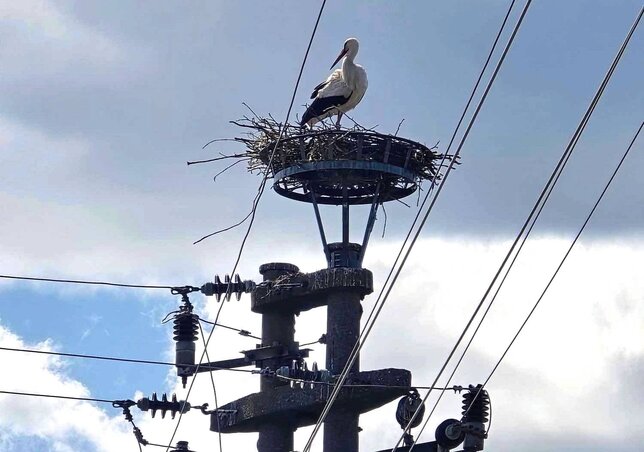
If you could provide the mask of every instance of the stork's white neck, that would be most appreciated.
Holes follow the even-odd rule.
[[[342,74],[345,81],[351,88],[354,88],[355,84],[356,64],[354,63],[355,53],[349,52],[343,60],[342,65]]]

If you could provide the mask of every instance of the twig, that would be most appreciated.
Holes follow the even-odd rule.
[[[253,211],[251,210],[242,220],[235,224],[226,228],[222,229],[206,235],[194,242],[193,241],[193,245],[197,244],[206,239],[213,236],[227,231],[239,226],[249,219],[248,218],[252,215]]]
[[[394,132],[394,136],[397,136],[401,126],[405,120],[405,118],[403,118],[399,123],[395,133]]]
[[[384,203],[381,203],[381,207],[384,215],[384,219],[382,235],[381,238],[384,238],[385,236],[386,229],[387,223],[387,214]]]
[[[254,116],[257,119],[261,119],[254,111],[246,102],[242,102],[242,105],[246,107]]]
[[[399,199],[397,199],[395,200],[402,204],[409,208],[410,208],[410,205],[406,203]]]
[[[249,158],[244,158],[246,159],[241,159],[229,165],[225,168],[216,174],[213,178],[213,182],[216,182],[217,177],[236,165],[245,161],[250,160]]]
[[[211,162],[218,161],[230,158],[240,158],[249,159],[251,158],[246,155],[248,154],[236,154],[232,155],[224,155],[221,157],[212,158],[212,159],[193,161],[187,161],[187,165],[189,166],[195,164],[209,163]]]
[[[235,138],[217,138],[219,139],[214,139],[208,142],[204,145],[203,144],[202,149],[204,149],[209,145],[215,142],[237,141],[239,141]]]

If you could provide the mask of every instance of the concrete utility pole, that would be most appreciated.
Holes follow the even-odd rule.
[[[327,368],[337,367],[341,371],[351,350],[358,333],[361,310],[360,299],[372,290],[372,275],[368,270],[344,267],[334,267],[307,274],[300,273],[295,265],[283,263],[269,263],[259,267],[265,281],[273,284],[259,285],[252,294],[251,310],[262,315],[262,348],[273,350],[268,358],[258,357],[254,360],[256,367],[276,372],[281,369],[292,369],[292,363],[307,355],[293,339],[295,314],[318,307],[336,305],[328,312],[328,323],[333,326],[327,330]],[[315,424],[331,390],[327,383],[293,388],[288,381],[268,376],[262,376],[260,391],[223,406],[211,415],[211,430],[224,433],[259,432],[258,452],[288,452],[294,450],[293,433],[297,428]],[[324,450],[358,451],[358,421],[359,415],[392,401],[408,392],[405,388],[411,384],[411,375],[407,370],[389,369],[359,373],[356,365],[348,383],[387,385],[396,388],[347,388],[342,391],[325,425]],[[336,322],[343,312],[349,313],[346,318]],[[280,282],[288,285],[288,289],[279,289]],[[291,374],[297,378],[297,370]]]
[[[333,388],[333,377],[343,372],[359,336],[363,297],[373,292],[373,273],[361,267],[378,208],[382,203],[403,198],[415,192],[421,180],[430,178],[436,171],[433,161],[440,156],[423,145],[403,138],[367,131],[330,129],[312,134],[282,138],[275,160],[270,159],[274,190],[282,196],[312,204],[328,268],[311,273],[301,273],[295,265],[284,263],[269,263],[259,267],[264,281],[252,290],[251,311],[262,315],[262,343],[256,350],[244,352],[247,359],[263,370],[260,391],[222,406],[211,414],[211,430],[224,433],[259,432],[257,447],[259,452],[289,452],[294,450],[293,435],[296,428],[316,424]],[[411,373],[403,369],[360,371],[359,359],[355,359],[346,381],[324,423],[324,452],[359,452],[359,415],[410,393]],[[309,353],[294,340],[295,316],[301,312],[326,306],[326,370],[308,369],[303,360]],[[318,204],[342,206],[342,242],[328,244]],[[370,207],[361,243],[350,242],[350,206],[365,205]],[[293,383],[293,378],[311,383]]]

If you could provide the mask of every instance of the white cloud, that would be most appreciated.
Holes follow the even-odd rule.
[[[130,440],[127,425],[116,417],[109,417],[106,412],[87,402],[8,395],[2,394],[0,398],[0,428],[3,443],[10,444],[19,437],[36,437],[50,441],[51,450],[67,450],[80,438],[92,443],[97,450],[111,450],[103,444],[124,445],[126,439]],[[66,373],[64,361],[52,356],[9,352],[5,352],[3,357],[10,366],[6,366],[0,379],[2,390],[62,395],[76,397],[91,397],[88,390],[83,384],[68,377]],[[53,350],[53,344],[47,341],[36,344],[28,344],[4,327],[0,326],[0,344],[5,347],[20,348],[29,348],[49,351]]]
[[[581,242],[489,386],[494,406],[494,425],[488,448],[519,447],[523,450],[540,450],[538,446],[526,446],[525,438],[547,436],[549,443],[562,446],[548,450],[572,450],[592,437],[608,451],[608,444],[635,443],[642,434],[634,411],[631,385],[642,367],[644,330],[644,284],[638,276],[644,242]],[[362,355],[362,369],[404,367],[413,371],[415,384],[429,384],[485,288],[510,242],[492,241],[425,239],[418,243]],[[453,384],[481,383],[534,301],[566,247],[566,239],[541,237],[526,247],[526,254],[517,263],[517,273],[509,278]],[[52,403],[3,397],[0,401],[2,441],[10,441],[5,434],[42,436],[63,447],[71,447],[79,434],[98,450],[135,450],[133,436],[118,413],[106,412],[85,403]],[[81,395],[88,394],[82,383],[66,378],[63,362],[49,358],[17,355],[27,379],[2,373],[3,388]],[[376,450],[393,445],[400,433],[394,419],[394,409],[391,405],[362,417],[362,450]],[[216,442],[216,435],[209,431],[208,417],[191,411],[184,417],[176,439],[186,439],[195,450],[210,450]],[[258,390],[257,375],[215,372],[220,405]],[[231,358],[237,351],[254,346],[252,341],[222,330],[214,333],[210,359]],[[259,332],[259,316],[248,313],[248,300],[226,303],[220,320]],[[368,254],[367,267],[372,268],[379,288],[397,245],[374,245]],[[140,416],[139,424],[147,440],[164,443],[175,425],[171,419],[163,420]],[[323,309],[303,314],[297,319],[297,338],[302,341],[316,339],[323,326]],[[423,438],[430,441],[434,427],[441,419],[460,415],[460,396],[448,393]],[[199,376],[189,401],[213,405],[211,382],[206,375]],[[255,435],[224,435],[224,450],[254,450]],[[320,264],[309,254],[292,253],[283,257],[311,272]],[[7,330],[2,330],[2,343],[30,347]],[[181,397],[186,394],[169,370],[167,385]],[[56,407],[60,415],[38,423],[43,412]],[[218,305],[212,300],[201,311],[212,318]],[[301,448],[310,430],[298,431],[296,446]],[[311,357],[323,364],[323,347]],[[367,311],[375,299],[374,294],[363,302]],[[253,262],[262,257],[247,256]],[[31,346],[52,347],[46,343]]]
[[[581,242],[572,253],[556,280],[490,384],[490,390],[497,407],[495,432],[489,443],[492,448],[495,435],[516,437],[518,431],[577,434],[581,437],[604,436],[617,438],[618,423],[630,425],[633,436],[638,435],[637,422],[626,416],[618,416],[610,410],[597,408],[631,403],[627,398],[616,399],[614,388],[620,385],[614,364],[620,355],[642,356],[644,284],[638,274],[644,249],[643,242]],[[382,365],[398,356],[402,347],[412,349],[404,355],[417,383],[431,383],[439,366],[482,295],[511,242],[449,241],[435,239],[419,242],[380,319],[370,347],[365,351],[365,359],[371,366]],[[534,303],[562,256],[569,240],[543,237],[529,243],[499,296],[454,382],[459,385],[483,381]],[[396,245],[375,250],[372,265],[381,280]],[[584,413],[584,422],[579,422],[579,413]]]

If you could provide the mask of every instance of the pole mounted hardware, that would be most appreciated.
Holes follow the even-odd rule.
[[[205,296],[215,296],[219,302],[222,297],[227,301],[229,301],[233,293],[239,302],[242,293],[250,293],[254,290],[256,285],[253,281],[249,280],[242,281],[238,274],[235,275],[232,281],[230,275],[225,275],[223,283],[216,274],[213,282],[206,283],[199,289]]]
[[[479,385],[470,385],[463,395],[463,408],[461,420],[453,419],[446,419],[438,425],[435,431],[435,441],[421,443],[415,442],[410,434],[404,436],[404,446],[398,447],[396,452],[407,452],[411,450],[421,452],[448,452],[463,444],[463,449],[459,452],[476,452],[484,449],[484,441],[487,437],[485,425],[489,420],[490,406],[489,394]],[[421,422],[425,409],[417,392],[413,389],[410,394],[400,399],[396,413],[396,419],[403,429],[405,429],[415,410],[420,409],[410,428],[417,427]],[[392,452],[392,449],[385,449],[378,452]]]
[[[267,374],[266,370],[268,363],[275,360],[302,363],[304,358],[308,357],[310,349],[299,349],[295,344],[290,347],[279,344],[268,346],[258,346],[254,349],[240,351],[244,356],[240,358],[236,358],[212,362],[204,363],[195,370],[197,372],[208,372],[249,366],[253,365],[261,370],[260,374]]]
[[[215,296],[219,302],[222,297],[228,302],[234,293],[237,300],[240,300],[242,293],[250,293],[256,288],[256,283],[251,280],[242,280],[237,273],[232,279],[229,274],[224,276],[223,283],[217,274],[213,281],[205,283],[201,287],[191,286],[179,286],[171,288],[172,295],[186,295],[195,292],[200,292],[207,296]]]
[[[200,287],[190,286],[178,286],[171,289],[172,295],[180,295],[182,304],[177,311],[170,313],[166,318],[173,314],[173,338],[175,342],[175,364],[177,368],[177,374],[181,379],[183,387],[186,387],[188,377],[193,376],[197,370],[195,363],[196,342],[198,338],[199,324],[199,316],[193,313],[193,308],[188,295],[195,292],[200,292],[207,296],[216,296],[218,302],[223,297],[227,302],[234,293],[238,301],[243,293],[249,293],[256,289],[256,284],[251,280],[242,281],[237,273],[232,280],[229,275],[225,275],[223,283],[216,274],[213,282],[206,283]],[[241,330],[239,334],[250,336],[249,331]],[[199,366],[199,370],[212,370],[205,366]]]
[[[141,399],[136,402],[132,400],[116,400],[111,403],[113,407],[122,409],[125,420],[131,424],[133,428],[133,433],[138,443],[143,446],[152,445],[157,445],[145,439],[142,432],[136,425],[130,410],[131,407],[136,406],[143,411],[151,410],[153,419],[157,410],[162,410],[162,418],[164,418],[167,411],[171,411],[173,420],[177,411],[184,413],[190,410],[190,404],[184,401],[177,402],[176,395],[173,395],[172,400],[168,402],[166,394],[163,394],[161,402],[154,393],[151,399],[145,398]],[[187,441],[178,441],[172,452],[195,452],[189,450]],[[206,403],[199,407],[205,413]]]
[[[167,412],[170,412],[173,420],[175,417],[176,413],[186,413],[192,408],[191,404],[186,401],[178,401],[175,393],[173,394],[171,400],[168,400],[167,396],[164,392],[160,401],[154,392],[150,398],[144,398],[140,399],[136,402],[136,406],[142,411],[150,411],[152,418],[155,418],[157,411],[161,411],[161,419],[165,418]]]
[[[418,412],[411,425],[409,425],[409,429],[417,427],[421,422],[423,418],[425,410],[425,406],[417,390],[416,389],[412,389],[409,394],[401,398],[397,406],[396,415],[396,419],[400,426],[403,430],[407,429],[408,424],[416,412]],[[407,446],[411,446],[415,440],[411,434],[412,433],[404,433],[404,444]]]
[[[195,452],[188,448],[188,442],[186,441],[178,441],[175,447],[169,452]]]
[[[199,324],[199,317],[193,313],[193,307],[188,297],[188,289],[186,287],[183,292],[179,292],[182,297],[182,304],[174,315],[173,326],[173,338],[176,342],[175,347],[175,365],[177,369],[177,375],[181,378],[183,387],[186,387],[188,377],[194,375],[195,371],[195,355],[196,347],[195,343],[198,338]]]
[[[305,385],[308,383],[316,383],[316,382],[331,383],[332,378],[331,372],[323,369],[319,371],[317,362],[313,363],[311,370],[308,369],[308,364],[304,361],[293,361],[291,366],[282,366],[275,371],[275,375],[277,378],[281,377],[290,380],[299,380],[291,384]]]
[[[462,427],[462,423],[455,419],[446,419],[438,425],[435,431],[435,436],[437,445],[440,451],[448,451],[457,447],[465,440],[465,433]]]
[[[484,449],[484,441],[487,437],[485,425],[489,420],[490,406],[490,398],[488,393],[480,384],[476,386],[470,385],[463,397],[463,415],[461,421],[462,425],[461,427],[465,434],[463,446],[463,450],[467,452],[479,451]]]

